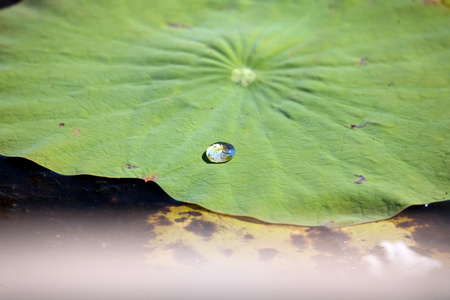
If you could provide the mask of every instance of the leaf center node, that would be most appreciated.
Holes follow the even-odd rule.
[[[256,77],[255,73],[250,69],[248,68],[237,68],[239,69],[234,69],[232,73],[231,80],[235,83],[245,87],[249,86],[255,79]]]

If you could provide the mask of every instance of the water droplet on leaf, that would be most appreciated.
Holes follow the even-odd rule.
[[[220,142],[216,142],[207,148],[206,153],[207,158],[212,162],[215,163],[224,163],[229,161],[233,158],[235,154],[235,150],[234,146],[228,143]]]

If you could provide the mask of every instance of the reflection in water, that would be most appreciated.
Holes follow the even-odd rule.
[[[369,263],[369,269],[372,274],[378,276],[424,276],[428,275],[430,271],[436,268],[440,268],[442,265],[440,261],[424,256],[420,256],[413,251],[402,241],[391,242],[387,241],[383,241],[381,245],[385,250],[385,257],[381,257],[371,254],[364,257]]]

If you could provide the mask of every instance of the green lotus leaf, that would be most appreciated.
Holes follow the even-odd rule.
[[[324,0],[320,1],[140,1],[110,0],[86,1],[24,0],[19,5],[0,11],[0,155],[26,157],[63,175],[88,174],[109,177],[141,178],[155,181],[175,199],[200,205],[220,213],[249,216],[271,222],[307,225],[333,224],[352,224],[387,218],[412,205],[448,200],[449,179],[448,164],[450,121],[450,10],[446,1],[399,0],[391,1]],[[205,154],[207,147],[218,142],[229,143],[235,147],[235,157],[226,163],[210,163]]]

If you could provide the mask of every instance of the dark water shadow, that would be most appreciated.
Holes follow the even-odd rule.
[[[137,209],[150,213],[167,206],[182,205],[166,193],[154,182],[145,182],[141,179],[126,179],[106,178],[86,175],[66,176],[55,173],[26,159],[0,156],[0,219],[26,214],[38,210],[63,210],[67,213],[71,212],[77,214],[95,211],[102,211],[103,213],[124,212]]]
[[[0,9],[6,8],[13,5],[17,4],[22,1],[20,0],[0,0]]]

